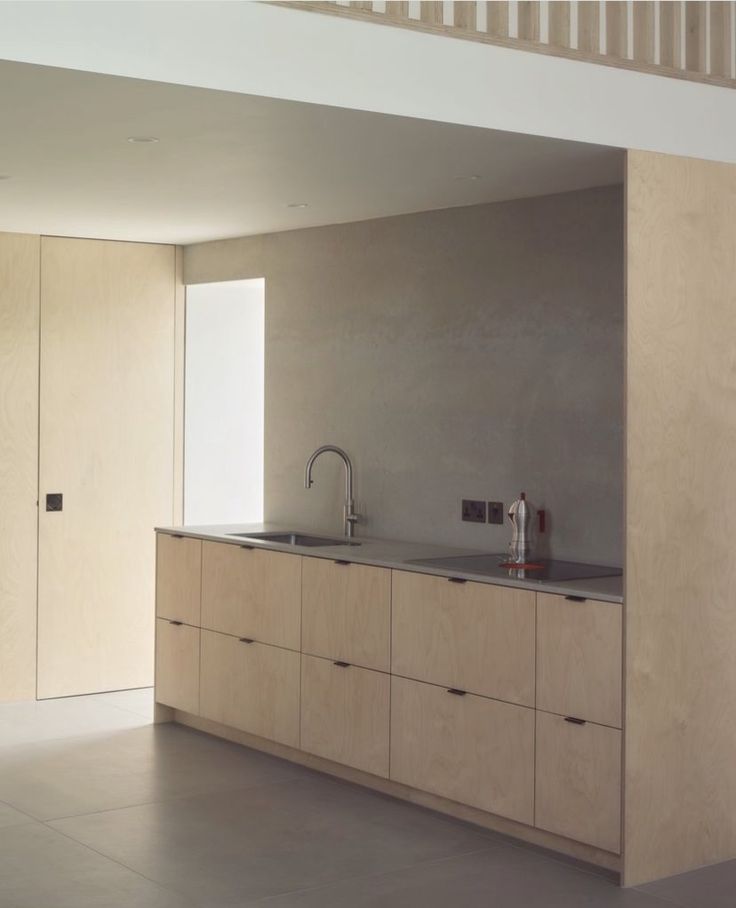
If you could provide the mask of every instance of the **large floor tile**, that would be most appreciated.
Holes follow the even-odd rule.
[[[32,817],[19,811],[6,803],[0,803],[0,829],[12,826],[33,822]]]
[[[154,696],[153,687],[118,691],[93,695],[95,702],[110,705],[139,715],[153,721],[154,715]]]
[[[118,731],[120,729],[142,727],[150,722],[145,717],[132,712],[121,710],[97,701],[95,697],[71,697],[53,700],[16,702],[0,704],[0,746],[3,750],[38,742]]]
[[[0,799],[38,819],[45,820],[141,804],[170,798],[196,795],[207,792],[251,787],[309,775],[310,771],[282,760],[174,724],[150,725],[108,733],[69,739],[58,739],[39,744],[0,750]]]
[[[4,908],[129,908],[191,908],[192,902],[184,896],[171,892],[39,823],[0,829],[0,905]]]
[[[641,891],[657,895],[683,908],[734,908],[736,904],[736,859],[726,862],[664,879],[641,887]]]
[[[52,822],[52,826],[158,882],[187,894],[209,908],[224,904],[244,904],[251,899],[323,884],[352,876],[383,872],[419,862],[490,847],[497,839],[456,821],[316,774],[310,778],[238,792],[167,801],[149,805]]]
[[[392,908],[667,908],[666,904],[657,898],[632,890],[622,890],[609,880],[513,847],[504,847],[417,865],[396,872],[349,880],[328,886],[257,901],[259,908]]]

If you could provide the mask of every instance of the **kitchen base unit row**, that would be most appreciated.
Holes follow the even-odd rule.
[[[173,720],[615,870],[619,868],[621,835],[621,606],[475,582],[451,582],[445,577],[158,533],[156,695],[159,720]]]

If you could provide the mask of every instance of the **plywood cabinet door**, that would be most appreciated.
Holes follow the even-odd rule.
[[[534,710],[467,694],[462,696],[439,687],[392,676],[391,687],[391,779],[441,796],[531,825],[534,817]]]
[[[563,717],[538,711],[536,722],[536,809],[535,826],[616,853],[621,851],[621,731],[592,723],[574,723]]]
[[[534,706],[535,600],[532,592],[471,582],[456,583],[443,578],[394,570],[392,598],[392,673],[527,706]]]
[[[382,777],[388,777],[389,755],[390,677],[386,674],[361,668],[354,665],[337,665],[332,661],[304,655],[302,659],[301,724],[301,749],[333,761],[357,768]]]
[[[202,630],[200,713],[205,718],[292,747],[299,747],[300,654],[292,651],[214,632]]]
[[[390,652],[391,570],[318,558],[304,558],[302,573],[302,650],[307,653],[383,671],[390,671]]]
[[[199,629],[175,622],[159,618],[156,622],[156,652],[155,697],[156,702],[196,715],[199,711],[200,639]]]
[[[153,679],[154,643],[155,552],[152,535],[153,527],[172,523],[174,511],[174,333],[176,290],[174,246],[45,237],[41,241],[41,336],[39,468],[40,495],[38,587],[38,696],[48,698],[151,685]],[[45,495],[63,493],[63,510],[46,510]]]
[[[537,599],[537,709],[620,728],[622,723],[622,605],[614,603],[569,600],[562,596],[539,593]]]
[[[201,576],[201,540],[158,533],[157,538],[156,607],[156,616],[177,620],[192,626],[200,626]]]
[[[256,549],[238,545],[204,541],[202,555],[202,626],[209,629],[299,651],[301,634],[301,556]]]

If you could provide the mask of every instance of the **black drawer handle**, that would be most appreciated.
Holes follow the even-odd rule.
[[[334,560],[334,564],[342,566],[348,566],[352,563],[351,562],[344,560]]]
[[[350,663],[342,661],[334,661],[333,663],[335,666],[343,668],[350,667]]]
[[[176,539],[180,539],[184,538],[182,534],[170,534],[172,539],[173,538]]]
[[[464,584],[467,583],[467,580],[463,578],[453,577],[447,577],[448,581],[454,583],[460,584]]]
[[[177,620],[171,620],[168,622],[172,625],[177,626],[182,626],[184,622]]]
[[[467,691],[459,689],[451,688],[446,690],[448,691],[447,692],[454,695],[459,696],[465,696]]]
[[[565,717],[564,720],[569,723],[582,726],[586,724],[586,721],[576,717]]]
[[[246,544],[239,544],[239,548],[246,550],[251,550],[255,547],[254,546]]]
[[[568,595],[564,597],[567,601],[578,602],[586,602],[587,598],[585,597],[572,595]]]
[[[254,640],[255,639],[242,637],[243,638],[239,638],[239,642],[245,643],[248,644],[252,644],[256,641]]]

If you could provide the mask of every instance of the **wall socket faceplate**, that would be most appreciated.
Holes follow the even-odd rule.
[[[488,524],[504,525],[505,513],[504,503],[499,501],[489,501],[487,504]]]
[[[461,515],[463,521],[469,522],[486,523],[486,501],[463,499]]]

